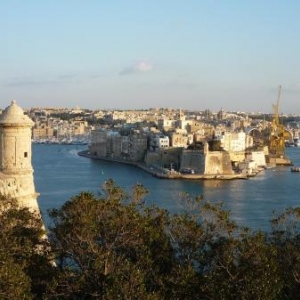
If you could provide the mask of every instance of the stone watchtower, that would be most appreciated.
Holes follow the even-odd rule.
[[[36,194],[33,177],[33,170],[31,162],[31,157],[32,153],[31,148],[31,128],[33,127],[34,123],[28,116],[24,115],[22,108],[17,105],[15,101],[12,101],[11,105],[6,108],[0,116],[0,193],[4,195],[9,195],[17,199],[21,206],[25,206],[39,213],[39,209],[37,201],[38,194]]]

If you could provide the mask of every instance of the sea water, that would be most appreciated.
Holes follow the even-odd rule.
[[[145,200],[148,205],[155,204],[174,213],[185,208],[182,204],[183,194],[188,193],[191,197],[202,195],[204,199],[213,203],[223,203],[225,208],[230,210],[231,218],[240,225],[250,227],[255,230],[268,230],[270,226],[269,222],[274,211],[280,213],[286,208],[300,205],[300,173],[292,173],[289,167],[277,167],[273,169],[264,170],[255,177],[245,180],[198,180],[194,181],[158,179],[136,167],[122,164],[90,159],[78,156],[78,152],[86,149],[86,146],[78,145],[51,145],[42,144],[33,146],[33,162],[36,191],[40,194],[38,200],[43,217],[48,223],[48,210],[59,207],[73,196],[83,191],[88,191],[97,195],[102,193],[102,184],[109,179],[113,179],[115,183],[129,193],[132,187],[138,183],[142,184],[149,192]],[[287,155],[293,162],[295,166],[300,166],[300,148],[287,148]]]

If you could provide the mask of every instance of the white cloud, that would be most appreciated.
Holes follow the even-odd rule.
[[[136,70],[142,72],[146,72],[152,70],[152,66],[153,68],[152,64],[147,61],[141,61],[137,63],[135,67]]]
[[[153,68],[153,66],[149,61],[145,60],[139,60],[132,65],[128,67],[126,67],[118,74],[123,75],[124,75],[136,73],[141,72],[148,72],[152,70]]]

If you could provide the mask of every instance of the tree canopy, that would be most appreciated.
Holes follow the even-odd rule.
[[[297,299],[300,291],[299,217],[300,213],[299,208],[290,208],[272,218],[272,228],[270,232],[255,231],[239,226],[230,219],[230,212],[226,211],[221,204],[210,204],[201,197],[185,197],[185,210],[174,214],[155,206],[148,206],[143,200],[149,191],[139,183],[128,194],[111,180],[107,180],[102,187],[102,193],[97,196],[89,192],[83,192],[73,197],[60,207],[49,211],[51,222],[48,227],[47,239],[43,238],[44,232],[41,219],[25,208],[18,207],[16,201],[2,196],[0,203],[0,299],[171,299]]]

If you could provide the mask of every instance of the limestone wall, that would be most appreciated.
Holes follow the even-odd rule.
[[[210,152],[206,153],[205,158],[205,169],[204,174],[207,175],[212,174],[210,175],[217,174],[233,174],[232,166],[230,158],[229,153],[221,151],[212,151],[214,152]]]
[[[212,151],[214,152],[207,151],[204,152],[199,150],[182,150],[180,154],[180,160],[179,171],[182,172],[182,170],[187,169],[194,170],[194,174],[215,175],[230,175],[234,174],[232,169],[232,165],[229,153],[222,151]],[[179,153],[173,152],[171,156],[171,152],[161,151],[163,152],[149,152],[147,156],[146,164],[151,165],[155,164],[162,165],[173,163],[175,163]]]
[[[30,128],[26,127],[18,126],[12,126],[8,127],[2,126],[0,128],[0,170],[6,173],[13,173],[25,170],[32,170],[31,161],[31,132]]]
[[[39,213],[39,209],[37,201],[38,194],[35,191],[34,183],[32,173],[30,176],[29,174],[25,176],[19,175],[10,176],[0,172],[0,195],[8,195],[13,198],[16,198],[21,206],[27,207]]]
[[[254,151],[252,152],[251,152],[246,155],[246,159],[249,160],[253,161],[255,162],[257,166],[263,167],[266,166],[266,159],[265,155],[263,151]]]
[[[169,166],[172,164],[177,167],[180,162],[181,151],[183,151],[179,148],[170,148],[166,149],[159,149],[158,151],[152,152],[148,151],[145,157],[145,161],[146,165],[152,165]]]
[[[204,174],[205,166],[205,157],[202,151],[194,151],[184,150],[181,156],[180,167],[180,171],[182,171],[184,169],[189,169],[194,170],[195,173],[200,174]]]

